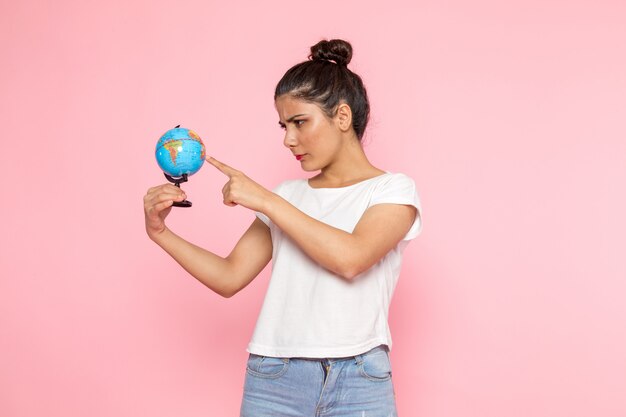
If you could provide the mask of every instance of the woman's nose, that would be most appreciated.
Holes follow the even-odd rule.
[[[296,146],[297,142],[296,138],[288,131],[285,134],[284,140],[283,142],[285,147],[290,148]]]

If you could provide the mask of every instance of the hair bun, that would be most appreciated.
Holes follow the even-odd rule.
[[[332,61],[341,66],[346,66],[350,63],[352,56],[352,47],[349,42],[339,39],[323,40],[311,47],[311,53],[308,57],[313,60],[319,60]]]

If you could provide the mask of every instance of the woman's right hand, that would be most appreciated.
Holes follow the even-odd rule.
[[[257,276],[269,262],[272,256],[272,242],[269,228],[260,220],[256,218],[228,256],[224,258],[189,242],[172,232],[165,226],[165,220],[169,213],[174,202],[183,200],[187,197],[182,190],[171,184],[164,184],[149,189],[144,197],[144,207],[146,231],[151,240],[163,249],[189,273],[213,291],[225,297],[230,297],[243,288]]]
[[[165,220],[171,210],[172,204],[176,201],[183,201],[186,197],[185,193],[179,188],[171,184],[164,184],[150,188],[144,198],[144,203],[145,225],[147,233],[152,239],[166,229]]]

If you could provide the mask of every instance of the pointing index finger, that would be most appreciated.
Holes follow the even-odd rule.
[[[236,173],[238,172],[238,171],[212,157],[207,157],[206,161],[215,167],[224,174],[230,177]]]

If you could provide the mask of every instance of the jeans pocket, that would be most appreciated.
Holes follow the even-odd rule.
[[[371,381],[386,381],[390,379],[392,374],[391,369],[391,365],[387,351],[378,347],[372,351],[360,356],[361,360],[359,364],[359,370],[361,375]]]
[[[278,358],[255,355],[256,354],[250,354],[247,364],[247,373],[257,377],[273,379],[278,378],[284,374],[287,370],[289,365],[289,358]]]

